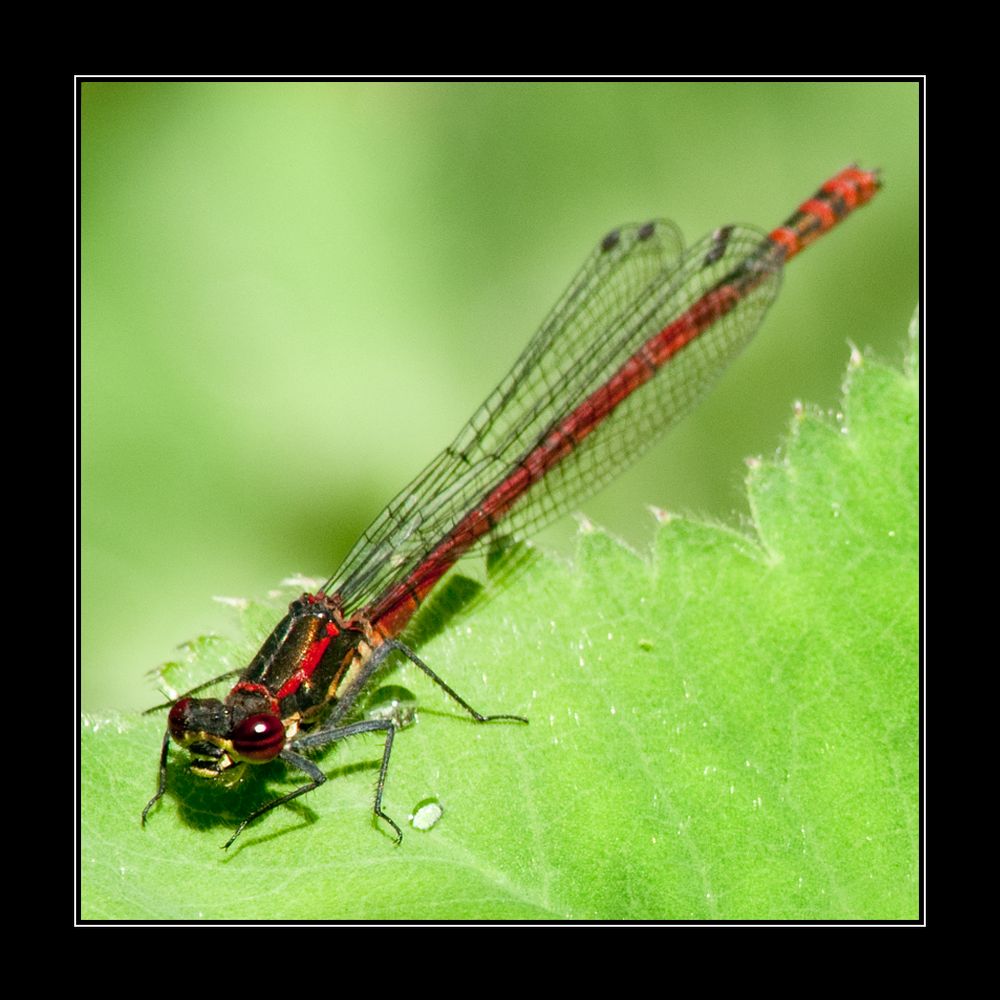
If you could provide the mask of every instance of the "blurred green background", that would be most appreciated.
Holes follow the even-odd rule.
[[[886,186],[875,201],[789,267],[781,295],[755,341],[701,407],[622,479],[582,509],[639,547],[652,531],[645,503],[737,523],[744,514],[742,459],[775,450],[796,399],[834,406],[851,341],[898,363],[918,290],[918,88],[916,83],[334,83],[96,82],[82,84],[82,445],[83,699],[86,710],[143,708],[155,698],[145,672],[172,655],[176,644],[206,631],[232,629],[232,616],[212,595],[261,595],[292,571],[325,578],[382,505],[451,439],[512,362],[596,241],[614,225],[665,215],[676,220],[690,242],[728,221],[773,228],[829,176],[851,161],[882,169]],[[574,524],[566,521],[543,540],[568,552]]]

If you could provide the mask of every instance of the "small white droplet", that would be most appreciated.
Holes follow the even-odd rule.
[[[412,827],[417,830],[426,831],[432,828],[440,819],[443,814],[443,808],[436,799],[428,799],[418,805],[411,816],[410,821]]]

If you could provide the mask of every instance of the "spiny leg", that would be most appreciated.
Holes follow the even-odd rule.
[[[367,732],[384,731],[386,736],[374,803],[374,814],[388,823],[396,832],[395,844],[401,843],[402,833],[398,825],[381,808],[382,796],[395,729],[392,720],[367,720],[345,726],[319,730],[297,739],[280,753],[280,758],[308,775],[313,780],[283,796],[277,798],[254,811],[242,821],[228,841],[222,847],[227,850],[248,825],[265,813],[314,789],[327,781],[326,775],[309,759],[294,751],[300,749],[315,749],[354,735]]]
[[[141,825],[144,827],[148,813],[151,809],[165,793],[167,780],[167,763],[170,734],[168,729],[164,735],[161,752],[158,785],[156,792],[143,809],[141,816]]]
[[[221,681],[235,677],[242,673],[242,669],[234,669],[197,685],[170,701],[156,705],[142,712],[141,715],[147,715],[163,709],[172,707],[177,702],[194,694]]]
[[[476,722],[488,722],[504,720],[521,722],[527,724],[529,720],[527,718],[511,714],[483,715],[476,710],[458,694],[406,645],[395,639],[387,640],[385,645],[401,653],[418,667],[456,702],[468,712]]]

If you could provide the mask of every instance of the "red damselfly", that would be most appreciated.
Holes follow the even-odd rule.
[[[686,251],[673,224],[659,220],[615,229],[602,239],[517,362],[453,442],[372,522],[335,574],[319,590],[296,599],[224,700],[191,697],[201,686],[172,703],[161,750],[158,790],[142,812],[142,823],[166,789],[170,739],[189,751],[191,771],[211,778],[230,777],[246,766],[279,759],[306,774],[309,782],[255,810],[241,822],[225,847],[259,816],[318,787],[327,777],[305,754],[356,734],[381,731],[385,739],[373,809],[402,838],[400,828],[381,808],[396,723],[388,717],[346,721],[362,689],[393,652],[409,659],[478,722],[527,720],[515,715],[484,715],[476,711],[398,638],[427,594],[462,556],[498,543],[528,536],[612,479],[697,400],[752,337],[777,292],[783,265],[875,194],[880,185],[878,174],[851,166],[830,179],[783,224],[768,235],[746,227],[724,226]]]

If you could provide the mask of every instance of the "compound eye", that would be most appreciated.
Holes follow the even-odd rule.
[[[230,729],[230,713],[224,704],[217,699],[195,699],[186,697],[181,699],[172,706],[168,718],[168,729],[172,737],[182,746],[188,745],[201,734],[226,738]]]
[[[183,737],[187,729],[188,715],[191,702],[191,698],[184,698],[177,702],[171,707],[168,718],[168,728],[174,739],[178,742],[183,742]]]
[[[250,762],[265,762],[277,757],[283,748],[285,741],[285,730],[280,718],[272,714],[257,714],[249,717],[238,725],[231,736],[233,748],[240,757]]]

